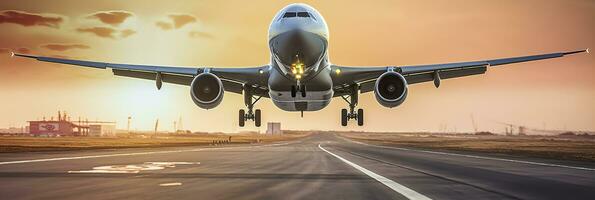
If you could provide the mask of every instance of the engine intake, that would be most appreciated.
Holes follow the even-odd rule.
[[[205,109],[210,109],[214,108],[220,104],[223,98],[224,90],[222,82],[216,75],[209,73],[201,73],[193,79],[190,87],[191,89],[191,97],[194,103],[199,107]]]
[[[408,92],[406,79],[400,74],[392,71],[390,71],[383,74],[376,80],[374,92],[377,100],[381,105],[390,108],[398,106],[403,103],[406,98]]]

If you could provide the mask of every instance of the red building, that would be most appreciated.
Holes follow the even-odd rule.
[[[54,119],[48,121],[44,120],[40,121],[29,121],[29,134],[36,136],[51,136],[49,137],[58,136],[84,136],[88,134],[89,130],[89,126],[76,124],[66,119],[66,115],[61,116],[59,112],[58,116],[58,120],[52,120]]]
[[[81,136],[85,135],[88,131],[88,126],[80,126],[68,121],[29,121],[29,133],[34,136]]]

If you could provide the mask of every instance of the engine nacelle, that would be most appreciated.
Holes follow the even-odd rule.
[[[191,97],[194,103],[199,107],[205,109],[211,109],[216,107],[221,103],[223,98],[224,90],[222,82],[216,75],[209,73],[202,73],[194,78],[190,86],[191,92]]]
[[[406,79],[400,74],[396,72],[390,71],[381,75],[376,81],[374,90],[375,96],[378,102],[383,106],[391,108],[398,106],[403,103],[406,98],[408,92]]]

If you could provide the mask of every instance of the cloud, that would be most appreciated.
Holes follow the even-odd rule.
[[[159,21],[154,24],[163,30],[171,30],[173,27],[173,25],[169,23],[160,21]]]
[[[20,47],[14,50],[14,52],[20,53],[27,54],[31,53],[31,50],[28,48],[24,47]],[[13,50],[9,48],[0,48],[0,53],[8,53],[13,52]]]
[[[91,47],[86,45],[80,44],[45,44],[40,47],[56,51],[64,51],[74,49],[88,49]]]
[[[192,31],[188,33],[189,37],[194,38],[206,38],[210,39],[214,38],[214,36],[210,34],[205,32],[196,31]]]
[[[179,29],[188,24],[197,22],[197,18],[191,15],[185,14],[171,14],[167,17],[170,18],[172,22],[168,22],[160,21],[156,22],[156,26],[157,26],[163,30]]]
[[[186,25],[186,24],[193,23],[197,21],[196,17],[187,14],[183,14],[175,15],[177,14],[173,14],[168,16],[173,20],[175,29],[178,29]]]
[[[16,52],[20,53],[27,54],[31,53],[31,50],[29,48],[23,47],[19,47],[21,48],[17,48],[16,51]]]
[[[91,33],[97,36],[106,38],[110,38],[115,39],[115,38],[114,34],[118,31],[114,29],[107,27],[92,27],[90,28],[80,28],[76,29],[77,32],[86,33]]]
[[[106,24],[112,25],[113,26],[117,26],[124,22],[127,18],[132,17],[134,14],[130,12],[124,11],[101,11],[96,13],[95,13],[88,17],[89,18],[95,18]]]
[[[62,17],[54,15],[48,15],[29,13],[23,11],[11,10],[0,11],[0,24],[5,23],[9,23],[18,24],[26,27],[33,26],[44,26],[54,28],[59,28],[59,26],[64,20]]]
[[[129,29],[124,29],[126,30],[122,30],[120,35],[122,38],[126,38],[137,33],[135,30]]]

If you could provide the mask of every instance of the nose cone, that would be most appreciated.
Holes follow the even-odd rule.
[[[315,64],[320,59],[326,48],[326,43],[324,39],[315,34],[298,29],[296,29],[279,35],[271,40],[271,48],[273,52],[278,58],[281,63],[288,66],[297,62],[298,60],[306,66],[306,68]]]

